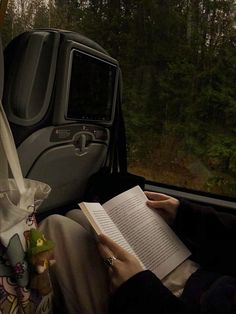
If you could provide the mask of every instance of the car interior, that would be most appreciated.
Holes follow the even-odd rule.
[[[85,200],[98,200],[103,202],[137,184],[150,190],[156,189],[144,177],[128,173],[127,168],[126,140],[122,109],[122,76],[118,61],[111,57],[99,44],[84,36],[74,32],[56,29],[34,29],[25,32],[13,38],[4,50],[1,71],[1,92],[4,109],[12,130],[24,177],[45,182],[52,188],[50,195],[40,207],[38,213],[39,219],[56,212],[62,214],[66,213],[70,208],[78,208],[78,202]],[[219,200],[214,204],[214,199],[189,193],[179,190],[175,191],[159,184],[158,190],[164,193],[205,203],[209,201],[217,207],[223,206],[225,210],[234,212],[234,203]]]
[[[9,120],[15,141],[24,177],[47,183],[52,189],[48,198],[39,209],[39,213],[47,214],[56,211],[62,214],[68,209],[77,205],[78,201],[84,198],[89,178],[106,166],[109,172],[118,169],[117,158],[115,163],[113,156],[119,152],[113,147],[124,139],[124,130],[120,127],[122,118],[120,102],[121,98],[121,73],[118,61],[109,56],[104,49],[91,40],[79,34],[67,31],[44,29],[27,31],[13,39],[6,48],[4,52],[5,74],[4,81],[3,104],[7,116]],[[121,157],[125,160],[125,156]]]
[[[37,213],[38,222],[54,213],[64,215],[72,209],[79,208],[80,201],[98,201],[102,203],[114,196],[138,184],[142,189],[156,191],[206,204],[210,204],[224,211],[235,214],[235,203],[228,200],[218,200],[210,199],[207,195],[188,192],[179,188],[172,189],[168,186],[147,181],[142,176],[129,173],[127,165],[127,157],[126,136],[122,110],[122,74],[119,61],[113,58],[104,48],[94,41],[78,33],[59,29],[45,28],[25,31],[12,39],[4,49],[0,39],[0,95],[6,115],[12,131],[24,178],[40,181],[46,183],[52,188],[48,197],[40,206]]]

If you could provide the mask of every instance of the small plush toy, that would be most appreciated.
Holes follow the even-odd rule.
[[[30,282],[30,288],[37,290],[40,295],[47,295],[52,289],[48,271],[49,267],[55,263],[55,260],[52,258],[53,254],[54,242],[46,239],[42,232],[36,229],[32,228],[29,232],[28,244],[28,253],[29,261],[32,267]]]

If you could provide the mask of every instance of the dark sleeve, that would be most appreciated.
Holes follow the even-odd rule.
[[[189,248],[192,253],[194,259],[203,266],[208,269],[229,275],[236,276],[236,258],[234,252],[236,237],[236,215],[231,214],[224,212],[220,212],[209,206],[204,206],[184,200],[180,200],[180,205],[173,228],[176,233]]]
[[[185,303],[178,298],[173,295],[168,289],[164,287],[160,280],[150,271],[144,271],[137,274],[124,283],[116,292],[111,298],[110,309],[109,314],[179,314],[195,314],[194,309],[189,309]]]

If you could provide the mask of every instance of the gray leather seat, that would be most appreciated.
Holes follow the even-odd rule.
[[[103,166],[106,160],[112,124],[114,119],[117,89],[119,77],[119,67],[117,61],[111,58],[98,44],[79,34],[65,31],[44,29],[30,31],[22,34],[13,40],[4,51],[5,66],[4,107],[10,123],[17,147],[23,173],[25,177],[45,182],[51,186],[52,192],[41,208],[41,212],[74,204],[82,198],[89,178]]]

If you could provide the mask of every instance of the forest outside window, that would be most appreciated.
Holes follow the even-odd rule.
[[[164,1],[158,0],[103,1],[93,0],[82,1],[42,0],[27,1],[9,0],[8,8],[2,35],[5,44],[25,29],[41,27],[52,27],[71,30],[84,34],[97,42],[119,61],[123,74],[123,108],[125,116],[127,135],[129,171],[145,176],[148,180],[184,188],[236,198],[236,87],[235,83],[236,65],[235,0],[168,0]]]

